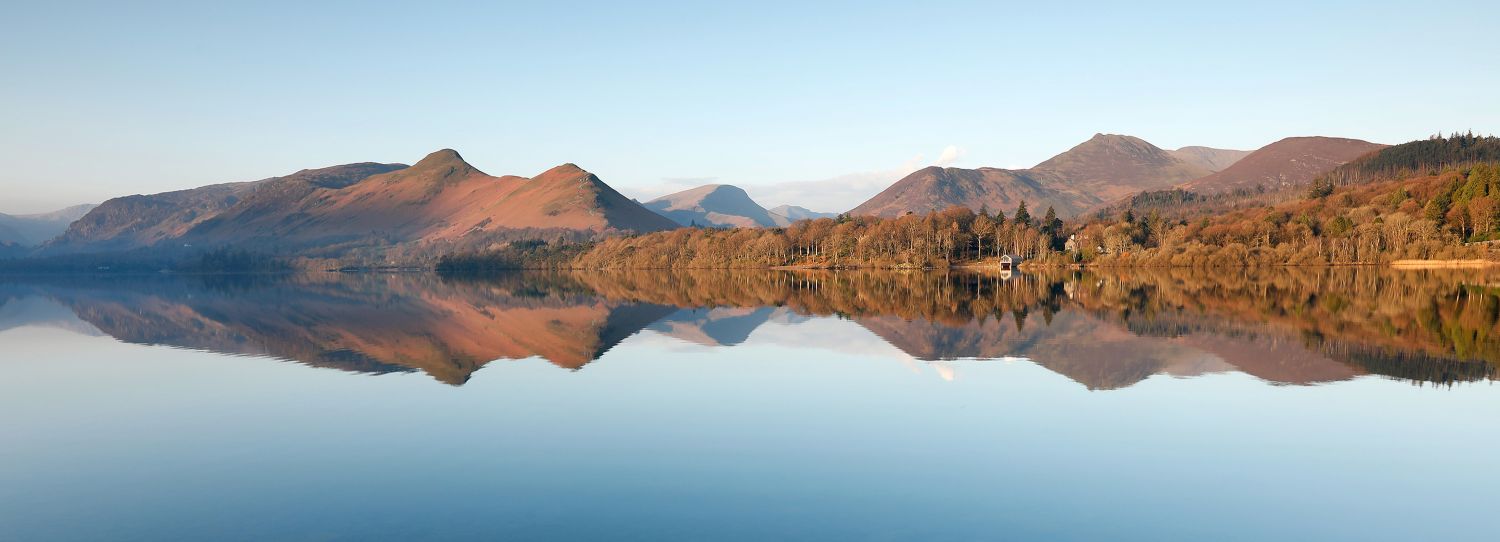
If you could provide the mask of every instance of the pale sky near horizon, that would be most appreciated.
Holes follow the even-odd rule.
[[[788,202],[826,211],[846,210],[908,172],[925,165],[1029,167],[1100,132],[1132,134],[1169,149],[1192,144],[1249,150],[1290,135],[1327,135],[1397,143],[1450,131],[1500,132],[1500,2],[1431,2],[1085,3],[1053,6],[995,2],[847,3],[767,2],[703,5],[695,3],[320,3],[7,3],[0,43],[0,213],[38,212],[118,196],[264,178],[307,168],[362,161],[413,163],[432,150],[450,146],[486,173],[532,175],[565,161],[579,164],[629,196],[645,199],[708,181],[740,185],[766,207]]]

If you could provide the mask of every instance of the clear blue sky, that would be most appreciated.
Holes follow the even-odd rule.
[[[1166,148],[1199,144],[1249,150],[1289,135],[1333,135],[1396,143],[1443,131],[1500,132],[1500,2],[1429,2],[1224,3],[1059,5],[948,2],[827,4],[755,2],[732,6],[688,3],[346,4],[194,3],[140,5],[39,2],[5,6],[0,59],[0,212],[31,212],[117,196],[268,177],[306,168],[358,161],[413,162],[432,150],[451,146],[487,173],[531,175],[563,162],[576,162],[633,197],[709,179],[745,186],[768,207],[799,195],[826,209],[935,160],[962,166],[1028,167],[1099,132],[1134,134]]]

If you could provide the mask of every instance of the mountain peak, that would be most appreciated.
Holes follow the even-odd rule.
[[[783,216],[773,215],[754,201],[744,190],[734,185],[722,184],[708,184],[660,197],[645,203],[645,207],[682,225],[693,225],[719,227],[769,227],[786,225],[789,221]]]
[[[1097,196],[1107,201],[1140,191],[1166,188],[1209,174],[1211,170],[1185,161],[1165,150],[1134,136],[1098,133],[1090,139],[1035,166],[1031,171],[1066,180],[1072,187]]]
[[[1367,153],[1383,148],[1383,145],[1355,139],[1317,136],[1299,136],[1285,138],[1260,148],[1214,174],[1196,179],[1184,184],[1183,188],[1204,193],[1228,192],[1237,189],[1254,189],[1258,187],[1270,189],[1296,187],[1307,184],[1320,175]]]
[[[572,178],[581,175],[592,175],[590,172],[573,163],[565,163],[549,169],[536,176],[533,180],[539,180],[563,178]]]
[[[386,182],[410,182],[416,180],[424,182],[448,182],[468,177],[476,174],[483,175],[483,172],[466,162],[457,151],[445,148],[432,152],[411,166],[386,176],[376,176],[371,179],[382,179]]]
[[[429,154],[412,166],[415,168],[445,166],[462,164],[466,166],[468,165],[457,151],[448,148],[444,148],[433,152]]]

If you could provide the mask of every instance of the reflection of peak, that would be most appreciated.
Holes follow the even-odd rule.
[[[46,285],[38,290],[68,306],[81,318],[121,341],[241,354],[270,356],[316,366],[376,374],[420,370],[443,383],[462,385],[491,360],[540,357],[564,368],[577,369],[673,309],[661,305],[601,301],[590,296],[566,295],[568,285],[541,282],[533,285],[474,286],[414,280],[387,281],[374,277],[342,277],[332,281],[280,282],[273,287],[227,286],[168,278],[112,283],[106,288],[64,284]]]
[[[1187,360],[1203,359],[1202,353],[1180,344],[1135,335],[1115,324],[1078,312],[1056,314],[1050,325],[1039,321],[1018,328],[1008,319],[976,320],[961,324],[947,324],[885,316],[858,318],[858,322],[901,350],[919,359],[935,361],[969,358],[992,359],[1006,357],[1024,357],[1045,368],[1063,375],[1092,389],[1115,389],[1129,386],[1170,368],[1192,366]]]
[[[0,286],[0,332],[23,327],[50,327],[89,336],[97,336],[104,335],[101,331],[81,319],[65,306],[41,295],[16,290],[23,289],[13,285]]]
[[[1005,280],[985,272],[916,273],[783,271],[653,272],[515,273],[479,280],[411,275],[136,277],[37,277],[0,284],[0,326],[49,320],[47,298],[72,309],[77,318],[122,341],[280,358],[317,366],[372,373],[420,370],[443,382],[462,385],[479,369],[498,359],[542,358],[567,369],[579,369],[644,327],[705,345],[736,345],[750,337],[798,348],[831,348],[847,354],[869,351],[927,360],[1024,358],[1095,390],[1125,387],[1155,375],[1191,376],[1235,369],[1278,383],[1328,382],[1370,373],[1424,382],[1450,383],[1491,379],[1498,373],[1487,353],[1500,350],[1482,331],[1497,324],[1484,308],[1500,304],[1500,294],[1467,290],[1453,275],[1385,276],[1386,271],[1282,271],[1255,279],[1133,270],[1121,276],[1102,269],[1051,277],[1038,273]],[[1428,331],[1433,325],[1461,330],[1479,342],[1467,353],[1434,339]],[[1330,273],[1370,273],[1355,280],[1327,280]],[[1409,317],[1372,320],[1368,314],[1401,314]],[[1425,309],[1439,322],[1417,320]],[[865,329],[846,336],[851,321]],[[1263,289],[1264,279],[1283,286]]]
[[[729,346],[743,343],[756,328],[765,323],[776,313],[777,309],[770,307],[761,307],[756,309],[744,308],[682,309],[652,324],[648,329],[683,340],[707,346]]]

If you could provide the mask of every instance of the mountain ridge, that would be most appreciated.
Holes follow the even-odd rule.
[[[955,206],[964,206],[977,211],[983,208],[1010,213],[1024,200],[1036,211],[1052,206],[1061,217],[1077,216],[1092,208],[1129,194],[1172,186],[1211,173],[1207,169],[1189,163],[1137,137],[1098,133],[1091,138],[1029,169],[1017,170],[983,167],[975,169],[928,167],[913,172],[875,196],[851,210],[849,214],[894,217],[908,212],[925,213]]]
[[[773,227],[789,225],[790,221],[787,217],[772,213],[757,203],[742,189],[736,186],[724,184],[707,184],[656,198],[643,204],[647,208],[683,226],[734,227]]]
[[[37,246],[63,233],[72,222],[85,215],[98,205],[94,204],[80,204],[49,212],[25,214],[10,214],[0,213],[0,245],[13,246],[16,253]]]
[[[51,254],[118,251],[167,246],[232,246],[282,251],[311,249],[333,254],[359,247],[405,247],[434,244],[481,247],[507,236],[536,236],[549,229],[598,235],[619,231],[660,231],[677,225],[629,200],[591,173],[571,163],[559,165],[531,178],[509,175],[494,178],[470,164],[451,148],[433,151],[411,166],[368,162],[301,170],[289,175],[248,182],[221,184],[158,194],[129,196],[109,200],[83,217],[44,249]]]
[[[1359,157],[1386,147],[1384,145],[1356,139],[1319,136],[1297,136],[1282,139],[1260,148],[1221,171],[1183,183],[1180,187],[1186,190],[1208,194],[1244,190],[1292,188],[1310,183],[1313,179]]]

